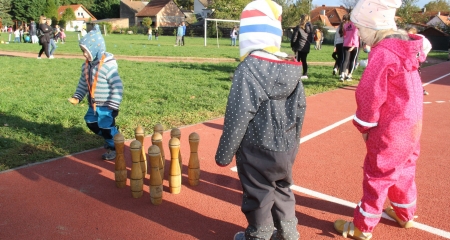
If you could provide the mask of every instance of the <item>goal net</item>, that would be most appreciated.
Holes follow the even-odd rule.
[[[220,33],[222,28],[231,29],[236,25],[239,25],[240,21],[238,20],[217,19],[205,18],[204,25],[204,45],[207,46],[207,40],[208,36],[215,35],[217,46],[218,48],[219,46],[219,38],[220,38],[222,34],[218,34]],[[220,26],[219,27],[218,22],[220,22]],[[208,22],[210,23],[208,27]],[[228,36],[230,35],[225,35]]]

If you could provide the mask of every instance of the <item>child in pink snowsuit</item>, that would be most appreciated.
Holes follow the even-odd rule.
[[[367,152],[364,163],[363,196],[355,210],[353,222],[347,222],[343,220],[337,220],[334,224],[335,229],[345,237],[350,237],[354,239],[371,239],[373,230],[380,220],[386,198],[389,198],[391,206],[384,210],[388,215],[396,220],[401,227],[407,228],[412,227],[416,207],[417,193],[415,182],[416,161],[420,151],[420,138],[422,126],[423,102],[422,84],[418,71],[419,61],[424,61],[424,56],[422,48],[422,38],[414,35],[409,35],[404,31],[397,31],[394,19],[395,11],[401,4],[402,0],[359,0],[352,13],[351,18],[360,31],[361,40],[373,47],[369,57],[369,63],[364,72],[356,92],[357,108],[353,123],[362,134],[366,144]]]

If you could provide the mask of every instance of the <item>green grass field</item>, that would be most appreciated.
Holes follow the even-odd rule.
[[[79,78],[82,59],[58,59],[57,54],[81,53],[78,47],[76,34],[70,33],[66,44],[58,44],[55,60],[0,56],[0,63],[2,67],[0,95],[0,171],[103,146],[103,139],[92,134],[86,126],[83,118],[87,108],[86,99],[76,106],[72,106],[67,100],[75,91]],[[119,72],[124,85],[124,96],[117,122],[126,139],[133,139],[134,129],[139,125],[143,126],[147,134],[151,134],[154,124],[161,123],[167,129],[193,124],[223,116],[231,83],[229,77],[239,62],[217,64],[140,62],[119,60]],[[174,37],[163,36],[157,41],[147,41],[146,35],[108,35],[106,38],[108,50],[115,54],[137,56],[174,56],[239,58],[239,48],[227,46],[229,39],[222,39],[219,48],[212,44],[216,39],[208,39],[208,47],[203,46],[203,39],[186,37],[186,47],[173,47]],[[307,96],[335,89],[345,85],[332,76],[332,67],[309,65],[309,79],[303,81]],[[312,49],[308,57],[309,62],[331,62],[332,46],[325,46],[319,51]],[[38,53],[39,45],[19,43],[0,44],[0,50],[28,52]],[[360,67],[353,75],[355,80],[350,84],[357,85],[362,72]],[[288,43],[283,43],[283,51],[289,52]],[[367,54],[361,52],[360,59],[367,58]]]
[[[137,56],[149,56],[192,57],[215,58],[224,58],[239,59],[239,47],[234,47],[230,46],[230,39],[223,38],[219,40],[219,46],[216,38],[207,38],[207,46],[204,46],[204,38],[185,36],[185,46],[181,47],[174,47],[175,41],[175,37],[171,36],[160,36],[158,41],[154,40],[148,41],[146,35],[137,35],[111,34],[104,37],[106,42],[107,51],[116,55]],[[78,38],[77,33],[71,32],[67,32],[66,44],[59,43],[54,55],[63,54],[82,54],[78,45]],[[312,45],[312,49],[308,57],[308,61],[313,62],[334,62],[331,56],[334,46],[324,45],[322,50],[316,51]],[[0,50],[36,53],[40,50],[39,44],[21,43],[11,43],[9,44],[0,44]],[[294,54],[291,50],[288,42],[283,42],[281,51],[285,52],[289,54]],[[0,37],[1,41],[8,41],[8,35],[3,33]],[[367,58],[367,54],[362,52],[360,55],[361,58]]]
[[[2,67],[2,88],[0,88],[0,171],[102,146],[103,142],[101,138],[92,134],[85,125],[83,117],[87,109],[86,99],[76,106],[72,106],[67,100],[74,92],[78,82],[82,60],[70,59],[39,60],[32,58],[0,57],[0,63]],[[157,123],[162,123],[165,129],[192,124],[223,116],[231,83],[229,76],[234,70],[238,63],[216,64],[165,63],[118,61],[120,75],[124,84],[124,96],[119,115],[116,119],[121,131],[128,140],[134,137],[134,129],[139,125],[143,126],[147,134],[151,134],[153,126]],[[315,94],[341,87],[343,84],[331,77],[331,67],[321,66],[310,67],[310,78],[304,82],[307,95]]]

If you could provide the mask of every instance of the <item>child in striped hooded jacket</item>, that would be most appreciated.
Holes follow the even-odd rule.
[[[116,156],[113,138],[118,132],[118,128],[115,124],[115,119],[118,115],[123,93],[123,87],[121,79],[118,73],[118,66],[116,61],[111,53],[106,52],[106,46],[98,25],[95,25],[94,28],[81,39],[79,44],[84,56],[86,57],[86,61],[82,64],[81,73],[78,85],[74,94],[69,100],[73,105],[77,104],[87,95],[89,106],[88,110],[84,118],[89,129],[94,133],[101,136],[105,139],[105,147],[108,151],[102,155],[102,160],[114,160]]]

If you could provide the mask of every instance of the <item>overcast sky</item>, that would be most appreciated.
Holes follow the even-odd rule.
[[[320,5],[318,6],[325,4],[323,5],[330,6],[338,6],[343,5],[341,0],[313,0],[312,2],[313,6],[316,5]],[[423,8],[425,4],[426,4],[431,0],[419,0],[416,4],[419,8]]]

